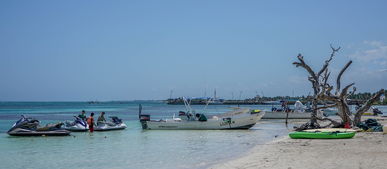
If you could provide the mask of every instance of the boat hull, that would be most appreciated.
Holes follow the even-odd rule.
[[[73,132],[85,132],[89,130],[89,128],[63,128],[63,129]]]
[[[62,129],[74,132],[85,132],[89,130],[88,124],[86,127],[78,125],[74,125],[76,126],[66,126],[62,127]]]
[[[34,131],[23,129],[18,129],[8,132],[9,135],[14,136],[66,136],[70,135],[71,132],[66,130],[62,130],[48,131]]]
[[[287,115],[287,113],[285,112],[275,112],[269,111],[271,112],[266,112],[262,119],[286,119]],[[310,119],[311,115],[310,113],[305,113],[293,112],[289,112],[288,115],[288,119]]]
[[[146,124],[144,129],[155,130],[215,130],[238,129],[248,129],[254,126],[262,117],[266,113],[262,112],[254,114],[250,114],[249,109],[238,112],[239,114],[234,116],[232,115],[221,115],[218,117],[211,118],[206,121],[175,121],[171,120],[161,121],[149,121],[143,122]],[[226,121],[224,120],[230,118],[230,120]]]
[[[94,131],[106,131],[119,130],[123,130],[127,128],[126,124],[122,124],[124,123],[114,126],[110,126],[105,124],[106,125],[96,126],[94,129]]]
[[[353,129],[343,128],[322,128],[318,129],[312,129],[302,130],[305,132],[355,132],[357,131]]]

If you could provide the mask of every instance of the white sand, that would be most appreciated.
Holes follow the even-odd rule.
[[[330,169],[334,168],[341,169],[360,168],[387,169],[387,135],[380,133],[357,133],[355,137],[351,139],[335,139],[331,140],[325,139],[291,139],[287,136],[276,140],[270,143],[263,145],[257,145],[243,157],[212,166],[209,168],[216,169],[255,169],[263,168],[286,169]]]

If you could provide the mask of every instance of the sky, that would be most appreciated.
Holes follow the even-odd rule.
[[[17,1],[5,0],[0,2],[0,101],[91,101],[162,99],[169,98],[172,90],[172,97],[193,97],[212,96],[215,88],[219,97],[230,99],[248,98],[256,95],[273,96],[293,96],[308,95],[312,90],[306,71],[291,64],[300,52],[313,69],[318,70],[331,53],[330,44],[341,49],[334,59],[330,68],[333,82],[337,73],[350,59],[354,62],[344,75],[342,85],[354,82],[358,92],[374,92],[382,88],[387,88],[387,1],[363,1],[357,0],[325,1],[277,1],[273,0],[261,1],[214,0],[116,1],[50,1]]]

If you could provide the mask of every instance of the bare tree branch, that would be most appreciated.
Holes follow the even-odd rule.
[[[379,90],[376,94],[375,92],[375,94],[372,98],[371,96],[371,100],[370,98],[360,109],[358,109],[356,114],[359,113],[363,113],[369,109],[376,100],[380,98],[380,96],[384,93],[384,89]]]
[[[320,109],[325,109],[335,107],[338,105],[336,104],[331,104],[333,105],[329,105],[316,108],[319,110]]]
[[[352,91],[347,95],[349,96],[353,95],[356,91],[356,87],[353,87]]]
[[[380,98],[380,96],[384,93],[384,89],[382,89],[380,90],[371,97],[362,107],[358,109],[355,115],[354,120],[354,125],[358,125],[360,123],[362,114],[369,109],[376,100]]]
[[[327,85],[327,90],[325,94],[329,96],[331,96],[331,90],[333,90],[333,86],[330,86],[328,83]]]
[[[343,89],[340,94],[340,97],[345,97],[347,95],[348,91],[349,88],[355,84],[356,83],[352,83],[348,85],[344,88]]]
[[[330,71],[328,74],[328,69],[326,69],[326,72],[324,74],[324,82],[323,80],[324,87],[326,85],[328,80],[330,76]]]
[[[337,100],[340,100],[340,97],[333,95],[327,95],[323,93],[321,93],[316,97],[320,100],[323,100],[328,101],[337,102]]]
[[[336,81],[337,83],[336,90],[336,94],[338,94],[340,90],[340,83],[342,74],[345,72],[348,67],[352,64],[352,60],[350,60],[343,68],[340,72],[338,76]]]
[[[329,118],[317,118],[318,120],[323,121],[330,121],[332,125],[333,124],[335,126],[340,126],[341,124],[341,123],[336,121]]]
[[[318,73],[317,75],[318,77],[321,76],[321,75],[329,65],[330,62],[333,58],[335,54],[335,53],[339,51],[341,47],[336,48],[336,50],[331,44],[330,46],[332,50],[332,52],[329,59],[325,61],[325,63],[321,69]]]
[[[299,53],[297,57],[300,62],[294,62],[293,64],[297,66],[295,67],[302,67],[307,70],[311,77],[316,81],[318,81],[318,77],[317,79],[315,72],[310,68],[310,66],[305,63],[302,55],[300,54]]]

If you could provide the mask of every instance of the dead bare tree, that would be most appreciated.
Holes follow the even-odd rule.
[[[330,63],[335,55],[341,48],[335,48],[331,46],[332,51],[329,58],[325,62],[320,70],[316,73],[309,65],[305,63],[304,58],[300,53],[297,57],[298,61],[293,63],[296,67],[301,67],[307,71],[309,75],[308,80],[311,82],[314,93],[312,102],[312,106],[311,121],[308,123],[300,127],[299,129],[314,128],[319,128],[321,127],[317,121],[317,120],[324,121],[331,121],[330,125],[333,125],[333,127],[339,127],[345,125],[356,125],[360,122],[362,114],[369,109],[372,104],[384,93],[383,89],[380,90],[359,109],[358,110],[355,115],[354,121],[351,120],[351,116],[352,114],[347,102],[348,97],[355,93],[356,89],[357,88],[353,87],[354,83],[348,84],[341,90],[341,78],[343,74],[352,63],[351,59],[343,68],[342,68],[338,75],[336,79],[336,89],[334,93],[332,93],[334,86],[329,84],[328,81],[331,73],[328,68]],[[340,122],[327,118],[323,118],[317,117],[318,110],[323,109],[329,108],[332,107],[338,107],[338,113],[342,121]],[[319,101],[322,102],[330,102],[334,104],[323,106],[318,106]],[[352,91],[348,90],[352,87]]]
[[[379,90],[377,93],[376,93],[368,100],[367,101],[362,107],[357,110],[354,118],[354,124],[356,125],[360,123],[362,114],[370,108],[375,101],[379,99],[382,94],[384,93],[384,89]]]

